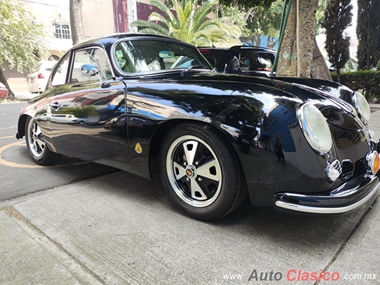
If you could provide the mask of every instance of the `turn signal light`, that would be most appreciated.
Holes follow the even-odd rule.
[[[376,174],[378,171],[380,167],[380,158],[378,153],[376,152],[378,151],[373,151],[369,153],[368,153],[366,158],[368,163],[369,170],[370,170],[372,174]]]

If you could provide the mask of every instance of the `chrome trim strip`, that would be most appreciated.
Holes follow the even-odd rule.
[[[380,183],[378,183],[371,192],[370,194],[365,197],[361,200],[351,205],[342,207],[321,208],[319,207],[306,206],[294,204],[289,203],[281,201],[276,201],[275,204],[278,207],[283,208],[289,210],[308,213],[323,214],[340,214],[348,212],[354,210],[367,202],[376,194],[380,187]]]

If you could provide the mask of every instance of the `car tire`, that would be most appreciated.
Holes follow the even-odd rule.
[[[30,154],[32,158],[37,164],[44,165],[51,165],[57,163],[62,155],[53,152],[49,149],[44,139],[42,131],[37,123],[34,119],[29,117],[26,121],[26,125],[25,134],[27,147]]]
[[[239,160],[234,150],[227,140],[217,131],[206,125],[193,123],[189,123],[180,125],[170,130],[165,137],[160,152],[160,177],[164,187],[176,204],[183,208],[189,216],[203,220],[213,220],[221,218],[234,210],[242,203],[245,198],[247,193],[245,180]]]

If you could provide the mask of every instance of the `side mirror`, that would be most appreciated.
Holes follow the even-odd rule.
[[[103,81],[100,75],[100,72],[97,66],[96,65],[88,64],[83,64],[81,67],[81,74],[86,77],[88,77],[97,76],[99,80],[102,84],[101,85],[102,88],[108,88],[112,85],[111,84]]]
[[[82,75],[89,77],[94,76],[99,74],[99,68],[98,70],[97,66],[90,64],[85,64],[81,66],[81,71]]]

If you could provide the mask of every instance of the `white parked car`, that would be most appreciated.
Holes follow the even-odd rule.
[[[40,61],[32,71],[32,73],[28,74],[27,75],[27,81],[28,91],[32,93],[41,93],[45,89],[47,81],[49,77],[53,67],[56,63],[56,61]]]

